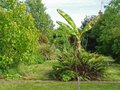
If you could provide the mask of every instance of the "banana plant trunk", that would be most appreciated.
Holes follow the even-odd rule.
[[[75,54],[76,64],[76,68],[77,80],[77,90],[80,90],[80,79],[78,71],[78,65],[79,61],[77,60],[81,59],[81,47],[82,49],[81,44],[81,38],[79,36],[76,41],[76,48],[75,52],[76,50]]]
[[[76,48],[79,53],[80,53],[82,47],[81,44],[81,40],[79,39],[77,40],[77,44]]]

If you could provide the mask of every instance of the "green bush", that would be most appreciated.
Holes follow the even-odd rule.
[[[45,56],[39,53],[37,54],[36,55],[36,63],[41,64],[47,60]]]
[[[24,4],[20,3],[16,3],[14,6],[14,8],[6,8],[0,7],[0,40],[0,69],[2,70],[6,70],[13,67],[17,67],[17,65],[21,62],[27,63],[27,64],[36,62],[35,61],[35,53],[38,52],[38,34],[37,30],[34,25],[34,20],[30,14],[26,12],[26,6]],[[9,4],[12,4],[12,0],[11,3]]]
[[[104,76],[106,67],[107,67],[107,60],[108,62],[109,58],[96,54],[92,53],[93,54],[87,53],[83,53],[82,55],[82,59],[79,61],[79,65],[78,63],[77,66],[79,74],[83,80],[100,80],[102,76],[103,77]]]
[[[12,68],[8,70],[3,72],[2,74],[5,79],[10,80],[19,80],[23,77],[19,74],[18,69],[19,68]]]
[[[58,58],[58,54],[60,53],[58,49],[55,49],[57,48],[53,45],[49,45],[43,44],[45,45],[41,45],[40,50],[41,55],[42,55],[48,60],[57,60]]]
[[[82,58],[79,60],[78,58],[77,63],[76,65],[76,60],[74,58],[74,54],[66,53],[61,58],[59,61],[58,65],[54,65],[53,68],[53,78],[59,80],[67,81],[71,80],[75,79],[73,80],[77,79],[77,75],[79,75],[81,78],[81,80],[100,80],[105,73],[105,70],[107,66],[106,60],[109,60],[109,58],[96,54],[93,53],[91,54],[84,51],[82,53]],[[76,73],[76,66],[77,68],[78,71]]]
[[[75,78],[75,73],[74,72],[70,70],[65,70],[67,71],[63,71],[60,76],[61,80],[66,81],[67,81],[71,80]]]

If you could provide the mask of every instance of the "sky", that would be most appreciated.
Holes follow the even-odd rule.
[[[55,25],[55,27],[59,27],[58,26],[56,23],[56,21],[59,21],[66,22],[57,12],[56,10],[59,9],[61,9],[70,15],[75,22],[78,28],[79,27],[81,26],[81,21],[83,21],[86,16],[97,15],[99,11],[100,9],[101,11],[101,0],[42,0],[42,1],[47,9],[46,12],[49,14]],[[108,4],[110,1],[111,0],[103,0],[102,5],[102,11],[104,11],[104,10],[103,6]]]

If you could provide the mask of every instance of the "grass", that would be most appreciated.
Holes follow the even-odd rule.
[[[52,66],[57,63],[57,61],[51,60],[52,61],[47,61],[42,64],[36,64],[27,66],[23,64],[22,64],[19,66],[19,70],[13,69],[14,70],[9,70],[10,74],[8,77],[8,79],[12,79],[16,80],[16,79],[20,80],[18,79],[27,80],[51,80],[51,77],[50,79],[49,74],[52,70]],[[120,64],[118,64],[111,62],[109,66],[106,71],[106,75],[108,75],[102,79],[104,80],[113,81],[117,81],[119,80],[120,82]],[[18,72],[22,77],[19,78]]]
[[[20,65],[19,69],[19,73],[22,75],[23,79],[28,80],[50,80],[51,78],[50,79],[49,74],[52,70],[52,66],[58,62],[56,61],[47,61],[42,64],[37,64],[28,66],[22,65]]]
[[[22,65],[24,66],[21,65],[20,70],[19,70],[21,74],[23,77],[23,79],[28,80],[51,80],[51,77],[50,79],[49,74],[52,70],[52,66],[58,62],[56,61],[47,61],[42,64],[38,64],[27,66]],[[110,64],[107,70],[106,71],[106,75],[108,75],[104,78],[102,79],[105,80],[111,80],[109,81],[114,80],[112,81],[120,80],[120,64],[110,63]]]
[[[52,70],[52,66],[57,63],[57,61],[51,60],[52,61],[47,61],[42,64],[36,64],[27,66],[23,64],[22,63],[19,67],[19,70],[13,69],[14,70],[9,70],[10,74],[8,78],[9,79],[13,79],[17,80],[15,79],[30,80],[51,80],[51,77],[50,79],[49,74]],[[107,67],[106,74],[107,76],[103,78],[103,80],[114,81],[120,80],[120,64],[116,64],[112,62],[112,64],[111,62],[108,68]],[[22,77],[19,78],[18,72]]]
[[[64,82],[52,81],[48,81],[52,79],[51,78],[50,79],[49,74],[52,70],[52,66],[58,62],[56,61],[47,61],[42,64],[37,64],[28,66],[24,65],[21,64],[19,67],[19,72],[22,76],[22,79],[26,79],[23,81],[19,81],[21,80],[15,81],[10,81],[0,80],[0,90],[77,90],[76,86],[76,82]],[[81,86],[80,84],[81,89],[79,90],[120,90],[120,82],[116,83],[118,82],[112,82],[115,80],[115,81],[120,80],[120,64],[111,63],[109,67],[106,71],[108,76],[105,78],[102,79],[104,80],[108,80],[108,82],[81,82]],[[48,80],[46,81],[35,81],[37,80]],[[14,69],[13,72],[14,74]],[[12,72],[11,70],[10,72]],[[110,79],[110,83],[109,81]],[[112,79],[113,81],[111,81]],[[29,81],[30,80],[32,81]]]
[[[109,80],[118,81],[119,80],[120,82],[120,64],[117,64],[112,62],[109,66],[106,72],[107,77],[104,78],[104,80]]]
[[[34,82],[18,81],[19,82],[15,81],[16,82],[12,81],[13,82],[0,81],[0,90],[77,90],[76,86],[76,82]],[[103,83],[99,82],[101,83],[95,82],[84,82],[82,83],[81,83],[80,87],[81,89],[79,90],[120,90],[120,83]]]

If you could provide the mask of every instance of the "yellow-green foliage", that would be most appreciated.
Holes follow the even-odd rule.
[[[34,20],[30,14],[26,12],[26,6],[24,4],[20,3],[18,4],[14,4],[14,8],[6,8],[0,7],[0,69],[9,69],[11,67],[18,66],[16,65],[20,62],[33,63],[35,59],[34,56],[37,51],[38,42],[38,38],[37,31],[34,25]]]

